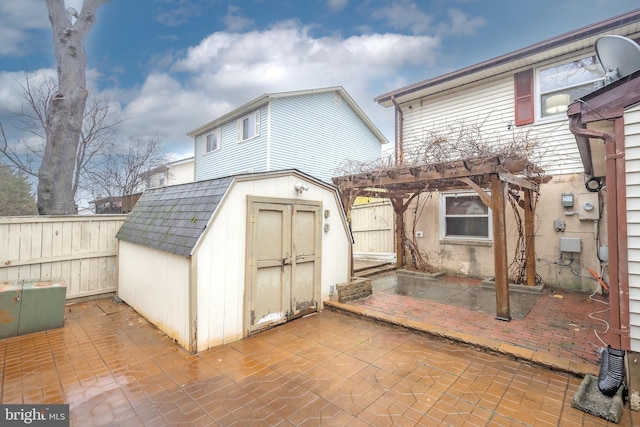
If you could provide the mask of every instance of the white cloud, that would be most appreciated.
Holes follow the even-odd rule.
[[[243,14],[242,9],[236,6],[230,5],[227,8],[227,14],[223,18],[223,22],[227,31],[234,32],[243,30],[252,26],[254,22]]]
[[[48,15],[46,6],[42,0],[28,0],[12,1],[2,0],[0,3],[0,55],[14,55],[19,56],[23,54],[30,48],[29,43],[29,30],[49,29]]]
[[[174,27],[188,22],[190,18],[201,13],[201,6],[190,0],[164,0],[161,5],[157,8],[155,18],[158,22],[169,27]]]
[[[198,90],[187,90],[182,87],[181,83],[167,74],[150,74],[143,85],[132,100],[125,107],[123,113],[127,120],[122,125],[122,132],[131,137],[146,137],[159,136],[166,145],[178,143],[190,143],[190,138],[185,134],[196,127],[214,118],[217,102]],[[222,108],[228,108],[227,104]]]
[[[348,0],[327,0],[327,5],[330,11],[335,12],[343,10],[347,5],[348,4]]]
[[[457,9],[452,9],[447,12],[451,20],[450,25],[444,25],[443,29],[445,34],[460,35],[472,35],[476,33],[478,29],[486,25],[486,20],[482,17],[472,17]]]
[[[400,86],[409,83],[397,78],[399,68],[425,68],[433,63],[440,41],[435,37],[392,34],[369,34],[344,38],[337,36],[314,38],[307,28],[294,21],[280,23],[268,30],[243,33],[216,32],[210,35],[199,44],[190,48],[182,59],[176,62],[172,70],[188,76],[182,87],[181,96],[190,97],[197,95],[204,98],[203,104],[210,107],[210,115],[195,126],[203,124],[265,93],[335,86],[343,86],[367,114],[389,138],[393,138],[393,112],[374,103],[372,98],[379,93],[381,82],[392,81]],[[195,108],[190,103],[184,102],[185,108]]]
[[[439,39],[426,36],[408,36],[396,34],[370,34],[350,37],[345,39],[336,36],[319,38],[310,36],[307,28],[291,23],[271,28],[267,31],[243,33],[213,33],[198,45],[189,49],[185,57],[176,63],[174,70],[187,71],[206,78],[214,85],[226,86],[232,89],[242,86],[251,85],[263,86],[300,84],[305,81],[348,80],[366,80],[394,75],[395,70],[403,66],[429,63],[433,53],[439,45]],[[295,81],[302,78],[302,82]]]
[[[425,34],[432,28],[433,20],[432,16],[420,10],[416,4],[408,0],[401,0],[386,7],[380,8],[373,11],[372,16],[377,19],[385,21],[388,27],[398,30],[409,30],[414,34]]]
[[[127,142],[130,137],[160,136],[165,150],[184,156],[193,150],[192,140],[186,133],[265,93],[335,86],[343,86],[372,120],[389,139],[393,139],[393,111],[382,107],[373,102],[373,97],[387,90],[386,84],[393,82],[394,88],[410,83],[399,77],[399,70],[407,68],[421,69],[430,65],[434,61],[440,40],[434,37],[374,33],[344,38],[337,35],[318,38],[311,35],[310,29],[295,21],[285,21],[263,31],[213,33],[178,57],[173,53],[155,59],[157,67],[150,68],[144,82],[140,87],[126,88],[111,91],[108,96],[121,107],[126,120],[120,126],[120,139]],[[9,105],[10,97],[4,83],[8,79],[21,77],[20,73],[0,73],[0,105]],[[98,70],[88,70],[88,88],[96,87],[91,83],[100,76]]]

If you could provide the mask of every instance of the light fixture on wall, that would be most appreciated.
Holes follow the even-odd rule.
[[[300,193],[304,192],[309,190],[309,186],[305,184],[298,182],[299,183],[295,183],[294,187],[297,192]]]
[[[570,94],[556,94],[546,99],[545,104],[545,110],[547,114],[552,114],[561,113],[566,111],[570,102]]]

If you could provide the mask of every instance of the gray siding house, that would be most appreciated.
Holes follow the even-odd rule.
[[[261,96],[222,116],[188,133],[195,141],[195,181],[246,173],[253,173],[292,169],[296,169],[329,183],[342,163],[346,160],[365,162],[377,160],[381,155],[381,144],[389,142],[343,88],[338,86],[326,88],[267,94]]]

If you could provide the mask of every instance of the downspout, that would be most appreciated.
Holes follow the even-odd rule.
[[[609,251],[610,307],[610,328],[615,337],[615,342],[609,343],[613,347],[619,349],[629,349],[630,345],[629,330],[629,306],[628,297],[629,289],[627,259],[626,188],[624,157],[624,142],[611,133],[582,128],[579,114],[570,115],[569,129],[574,136],[601,139],[605,145],[605,150],[607,193],[607,238]],[[617,135],[623,135],[622,122],[619,118],[615,120],[614,130]]]
[[[395,144],[394,148],[395,160],[395,166],[397,167],[403,164],[403,160],[404,155],[403,148],[403,120],[404,122],[403,112],[401,108],[397,102],[393,94],[390,99],[395,107]]]

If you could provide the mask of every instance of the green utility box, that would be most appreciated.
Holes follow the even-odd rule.
[[[22,285],[10,284],[7,282],[0,282],[0,339],[15,336],[18,334],[18,327],[21,302]]]
[[[64,323],[64,307],[66,300],[66,285],[61,281],[17,281],[13,283],[0,283],[0,338],[4,338],[63,327]]]
[[[22,298],[18,328],[18,335],[63,327],[64,323],[64,308],[66,297],[66,287],[62,282],[56,281],[43,281],[41,282],[24,282],[22,290]]]

